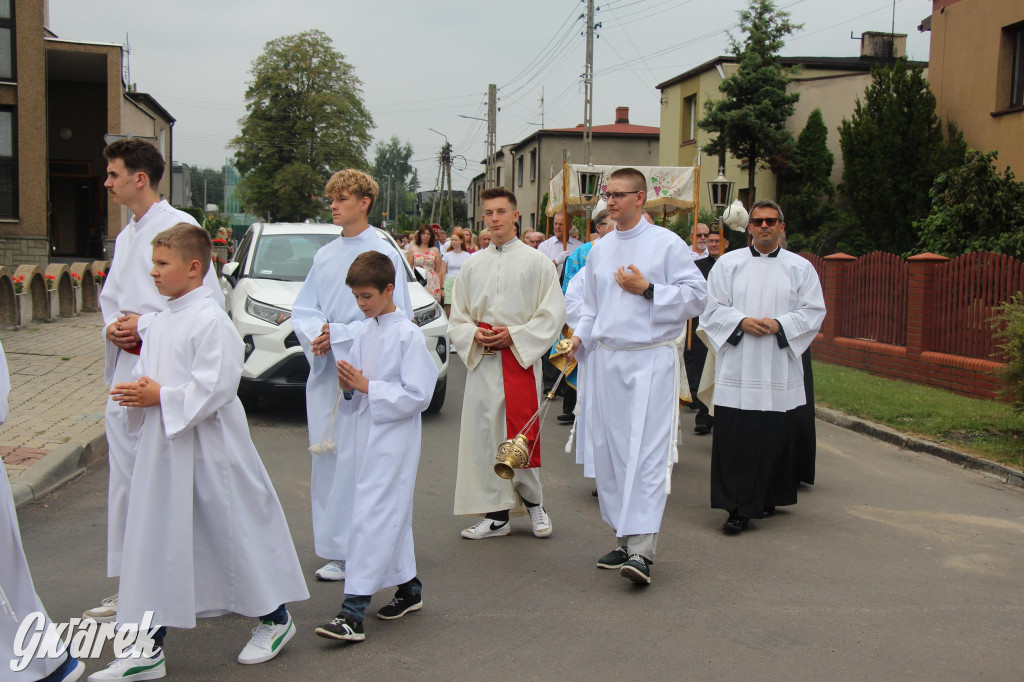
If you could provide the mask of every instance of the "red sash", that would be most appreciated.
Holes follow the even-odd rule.
[[[137,356],[141,354],[141,349],[142,345],[141,340],[137,345],[129,349],[121,348],[123,351]]]
[[[515,437],[539,408],[535,374],[533,366],[523,369],[510,348],[505,348],[501,350],[502,369],[505,399],[506,425],[506,437],[510,439]],[[538,440],[540,428],[538,420],[524,433],[528,439],[531,455],[528,468],[541,467],[541,459],[540,444]],[[492,329],[491,325],[481,322],[477,326],[484,329]]]

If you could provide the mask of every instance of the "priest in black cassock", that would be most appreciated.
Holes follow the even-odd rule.
[[[752,239],[751,246],[720,257],[708,277],[708,306],[699,319],[717,355],[714,399],[716,424],[712,444],[711,505],[730,514],[722,529],[729,534],[746,530],[750,518],[764,518],[773,514],[776,506],[796,504],[799,473],[796,438],[796,409],[806,403],[802,356],[816,336],[825,315],[823,293],[815,270],[807,260],[779,246],[785,227],[782,210],[774,201],[761,200],[751,210],[747,229]]]
[[[710,434],[714,424],[714,417],[710,414],[709,409],[697,396],[700,382],[708,352],[707,348],[696,332],[699,325],[699,316],[688,320],[683,345],[683,359],[690,391],[693,401],[691,408],[696,410],[694,432],[699,435]],[[727,241],[721,238],[717,226],[712,230],[702,223],[698,223],[698,240],[703,232],[707,244],[706,255],[702,256],[695,255],[694,263],[707,281],[711,269],[723,251]]]

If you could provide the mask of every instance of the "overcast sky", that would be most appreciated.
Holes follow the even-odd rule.
[[[152,94],[175,118],[174,153],[175,161],[218,168],[231,153],[224,145],[237,133],[251,64],[271,39],[316,28],[328,34],[362,81],[364,98],[376,124],[375,139],[396,136],[411,143],[423,190],[434,186],[438,151],[446,136],[467,162],[457,161],[453,173],[454,188],[463,190],[483,166],[485,123],[458,117],[486,117],[486,93],[488,82],[499,86],[498,145],[516,142],[540,127],[542,91],[544,127],[570,127],[582,122],[583,102],[581,78],[585,56],[582,15],[586,6],[579,0],[516,0],[509,2],[458,0],[353,2],[349,0],[184,0],[157,2],[133,0],[50,0],[50,28],[62,39],[124,44],[129,36],[131,79],[141,91]],[[598,0],[597,20],[603,24],[595,44],[594,125],[613,123],[615,106],[629,106],[631,123],[659,126],[659,100],[656,85],[727,51],[729,29],[736,33],[737,10],[747,6],[747,0]],[[889,31],[893,20],[893,0],[776,0],[804,28],[787,41],[784,56],[857,56],[860,43],[849,38],[864,31]],[[927,61],[929,34],[916,31],[920,21],[930,13],[931,0],[895,0],[895,31],[908,34],[908,57]]]

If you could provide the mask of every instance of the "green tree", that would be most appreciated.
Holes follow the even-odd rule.
[[[786,37],[803,26],[789,22],[789,13],[779,9],[772,0],[751,0],[749,7],[739,12],[741,31],[746,35],[742,43],[730,36],[730,50],[738,61],[738,70],[719,84],[723,99],[705,101],[705,116],[699,123],[700,127],[718,136],[705,151],[716,154],[725,149],[735,157],[748,159],[748,205],[754,203],[756,195],[755,176],[757,167],[778,169],[792,146],[792,134],[784,127],[800,95],[786,93],[792,71],[782,65],[779,55]]]
[[[810,247],[812,237],[826,221],[833,217],[835,212],[832,204],[835,188],[830,179],[834,163],[834,157],[827,144],[827,129],[820,109],[816,108],[810,115],[803,130],[799,135],[790,161],[779,173],[779,200],[784,209],[787,220],[786,234],[792,251]]]
[[[920,241],[912,225],[930,213],[929,190],[940,173],[962,162],[966,148],[961,135],[954,125],[948,123],[945,137],[942,124],[935,112],[936,102],[920,69],[910,70],[903,59],[890,66],[879,66],[872,70],[872,83],[866,90],[864,100],[858,98],[851,120],[844,119],[839,129],[844,168],[840,192],[845,210],[849,215],[849,233],[841,236],[856,254],[877,249],[906,254]]]
[[[984,250],[1007,254],[1021,259],[1024,255],[1024,183],[1017,182],[1008,167],[1001,176],[993,166],[998,153],[992,150],[986,154],[970,149],[963,164],[938,175],[930,192],[931,210],[929,215],[915,223],[915,229],[920,235],[920,249],[951,257],[973,251]]]
[[[224,178],[222,170],[202,167],[194,167],[190,184],[193,203],[205,210],[205,203],[217,204],[223,212],[225,203],[224,190]]]
[[[372,223],[379,225],[385,211],[390,211],[396,215],[388,215],[389,221],[397,220],[399,216],[405,215],[413,209],[415,201],[414,190],[409,190],[410,180],[415,179],[415,172],[410,162],[413,150],[409,142],[402,143],[397,136],[392,136],[388,142],[377,144],[375,148],[375,160],[373,165],[372,174],[381,187],[381,195],[370,217]],[[394,193],[394,201],[388,195],[389,191]]]
[[[318,215],[322,208],[321,194],[332,172],[348,167],[367,168],[365,152],[371,140],[372,118],[363,104],[361,86],[353,68],[333,46],[329,37],[321,31],[312,30],[271,40],[251,67],[252,80],[246,92],[246,114],[240,121],[241,133],[230,142],[235,151],[235,165],[243,176],[238,188],[240,199],[248,210],[276,221],[299,221]]]

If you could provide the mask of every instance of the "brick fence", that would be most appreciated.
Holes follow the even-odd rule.
[[[878,375],[920,383],[979,398],[996,398],[1001,386],[998,373],[1004,366],[1004,359],[995,343],[991,321],[997,307],[1024,288],[1024,263],[1003,255],[984,252],[965,254],[954,259],[927,253],[904,259],[888,254],[875,253],[858,258],[840,253],[823,258],[803,253],[816,267],[823,286],[827,316],[812,351],[816,359],[863,370]]]

